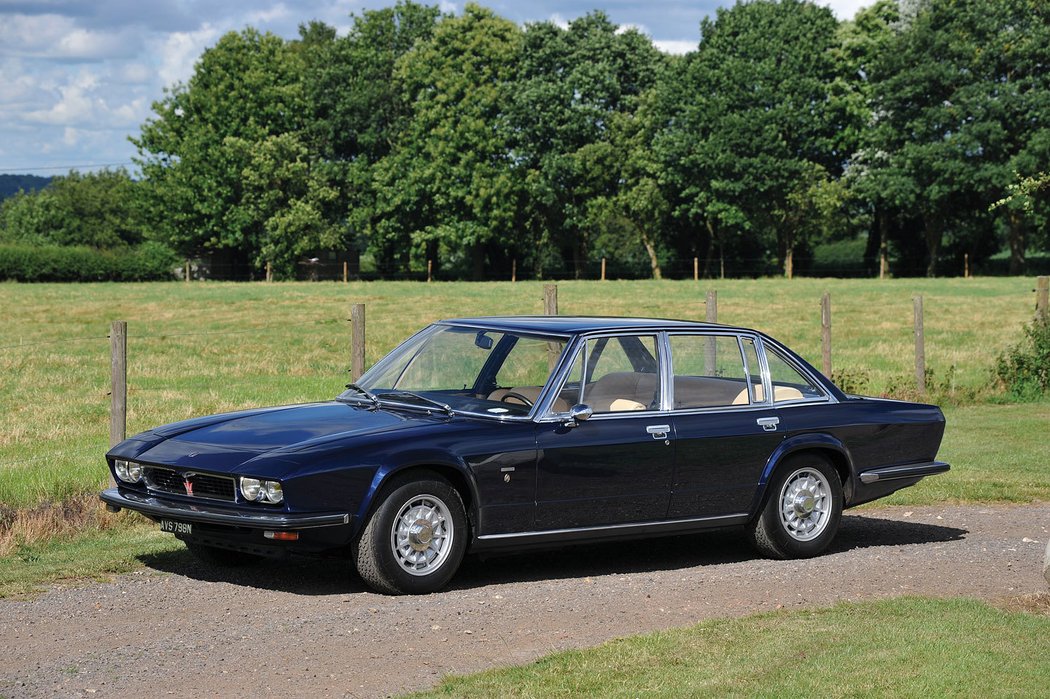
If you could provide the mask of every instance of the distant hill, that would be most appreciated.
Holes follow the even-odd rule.
[[[20,190],[31,191],[38,190],[48,185],[51,181],[53,177],[46,177],[24,174],[0,174],[0,201],[16,193]]]

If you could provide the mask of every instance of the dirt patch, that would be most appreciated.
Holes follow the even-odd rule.
[[[0,667],[0,695],[12,697],[117,696],[248,696],[363,697],[381,696],[433,686],[445,673],[461,673],[525,662],[555,650],[590,646],[618,636],[691,624],[706,618],[743,615],[772,609],[822,606],[841,601],[910,595],[967,596],[1003,604],[1039,607],[1046,588],[1040,569],[1050,526],[1050,502],[1023,506],[949,506],[869,509],[845,515],[835,545],[828,555],[805,561],[773,561],[755,558],[740,533],[731,531],[627,543],[606,544],[467,562],[449,591],[422,597],[386,597],[369,592],[339,563],[269,563],[249,569],[222,570],[201,565],[184,552],[148,558],[145,569],[107,583],[51,591],[36,600],[0,602],[0,639],[6,660]]]

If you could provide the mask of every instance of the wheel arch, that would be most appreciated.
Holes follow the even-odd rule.
[[[476,486],[473,478],[464,466],[436,459],[430,459],[377,470],[368,491],[356,515],[358,533],[362,530],[370,517],[391,489],[412,479],[413,474],[423,477],[428,474],[438,476],[448,481],[461,497],[468,522],[468,527],[472,530],[476,528],[477,514],[476,509],[478,500]]]
[[[783,462],[789,458],[808,453],[817,454],[828,459],[839,476],[842,487],[844,506],[848,507],[855,491],[855,479],[852,459],[846,446],[834,436],[823,433],[811,433],[797,436],[783,441],[768,459],[761,476],[755,498],[750,509],[752,516],[760,514],[769,495],[768,486],[773,475]]]

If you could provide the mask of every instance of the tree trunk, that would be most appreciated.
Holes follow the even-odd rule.
[[[942,237],[941,222],[929,216],[924,216],[925,232],[925,240],[928,254],[927,277],[932,278],[936,276],[936,268],[938,255]]]
[[[715,242],[716,238],[714,227],[709,219],[705,222],[708,233],[708,243],[704,261],[703,272],[702,276],[706,279],[710,278],[710,267],[712,262]]]
[[[785,233],[784,266],[784,274],[787,279],[793,279],[793,254],[794,238],[793,234],[790,230]]]
[[[1025,271],[1025,262],[1026,244],[1023,220],[1020,214],[1011,208],[1008,213],[1008,242],[1010,250],[1009,273],[1013,276],[1023,275]]]
[[[889,223],[888,216],[883,212],[879,218],[879,279],[886,279],[889,273],[888,262],[888,251]]]
[[[662,273],[655,247],[643,229],[639,228],[643,244],[649,256],[653,279],[659,280],[662,279]]]

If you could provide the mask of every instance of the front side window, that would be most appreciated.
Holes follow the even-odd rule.
[[[565,382],[559,394],[555,411],[561,412],[576,404],[587,404],[597,414],[657,410],[660,406],[660,364],[656,335],[626,335],[589,339],[580,346]]]
[[[741,346],[736,336],[718,335],[672,335],[670,343],[674,381],[674,409],[687,409],[747,405],[753,401],[754,379],[750,376],[756,371],[749,368],[746,372]]]

